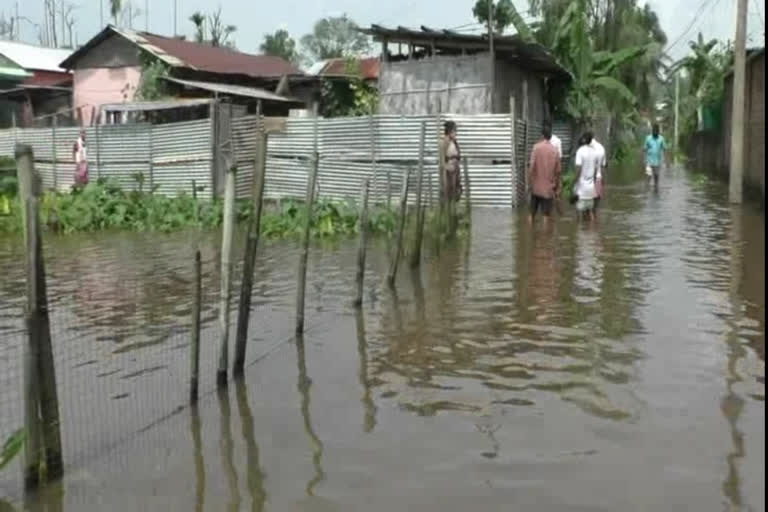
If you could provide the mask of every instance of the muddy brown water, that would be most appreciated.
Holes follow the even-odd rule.
[[[637,180],[614,177],[597,227],[578,226],[570,211],[548,231],[537,225],[532,231],[518,213],[475,209],[470,237],[429,256],[419,273],[403,269],[394,294],[382,285],[387,267],[386,247],[380,241],[371,247],[365,306],[359,315],[348,304],[353,295],[355,241],[314,246],[310,257],[307,333],[302,342],[292,339],[297,250],[292,242],[269,243],[259,256],[246,378],[222,393],[214,392],[218,240],[215,234],[97,234],[47,239],[46,252],[67,472],[62,482],[24,500],[18,486],[18,462],[0,476],[0,510],[111,511],[163,510],[378,511],[503,511],[765,510],[764,214],[749,207],[729,207],[722,184],[703,184],[681,170],[671,170],[655,194]],[[22,255],[17,240],[1,239],[0,256],[0,437],[22,424],[20,352],[24,287]],[[203,251],[205,296],[201,403],[196,409],[186,408],[192,252],[198,246]]]

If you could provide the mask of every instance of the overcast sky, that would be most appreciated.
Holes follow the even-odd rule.
[[[179,32],[192,35],[192,24],[187,20],[195,10],[209,11],[221,5],[224,21],[237,26],[236,43],[240,50],[256,54],[264,34],[284,27],[297,39],[302,35],[311,31],[313,24],[318,18],[346,13],[360,25],[375,23],[394,26],[399,25],[416,27],[423,25],[438,28],[454,28],[474,22],[470,11],[475,0],[390,0],[386,2],[366,0],[280,0],[275,2],[264,0],[172,0],[133,0],[132,4],[143,11],[149,6],[149,31],[170,36],[173,31],[173,4],[177,3]],[[736,0],[648,0],[658,14],[671,43],[681,40],[670,52],[676,59],[687,50],[687,42],[701,30],[706,38],[734,38]],[[82,44],[100,30],[100,2],[104,3],[104,14],[106,22],[109,0],[70,0],[76,5],[78,42]],[[764,45],[764,8],[761,0],[748,0],[750,12],[748,30],[751,45]],[[20,15],[39,22],[41,18],[43,0],[18,0]],[[22,39],[33,42],[37,39],[36,30],[29,23],[22,23]],[[0,0],[0,12],[9,16],[17,0]],[[145,30],[147,17],[143,15],[134,22],[134,28]],[[527,9],[527,0],[514,0],[520,10]]]

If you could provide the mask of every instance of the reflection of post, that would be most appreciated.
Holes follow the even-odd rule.
[[[355,314],[358,348],[358,352],[360,360],[360,369],[359,373],[360,381],[363,389],[362,402],[364,410],[364,416],[363,429],[365,433],[372,432],[376,424],[376,408],[371,395],[370,383],[368,377],[367,343],[365,329],[364,316],[362,310],[358,309]]]
[[[193,299],[192,316],[191,365],[190,388],[190,403],[194,404],[198,401],[199,387],[199,375],[200,343],[201,315],[201,284],[202,280],[201,265],[201,254],[199,250],[195,251],[194,269],[194,278]]]
[[[217,392],[219,401],[221,418],[220,425],[222,465],[229,489],[231,500],[227,508],[230,511],[235,512],[240,510],[241,500],[239,492],[237,473],[234,464],[233,451],[233,442],[231,432],[231,414],[228,391],[224,388],[219,388]]]
[[[196,512],[202,512],[204,508],[206,477],[201,438],[201,423],[198,409],[196,405],[192,405],[190,412],[190,424],[193,443],[193,455],[195,467],[196,483],[196,491],[195,508]]]
[[[314,496],[314,488],[319,482],[323,481],[325,477],[322,467],[323,444],[314,431],[311,423],[310,396],[311,379],[307,375],[304,340],[302,336],[296,338],[298,372],[298,388],[301,395],[301,403],[300,408],[304,423],[305,430],[311,442],[313,454],[312,458],[315,469],[315,476],[308,482],[306,491],[309,496]]]
[[[363,182],[361,195],[360,214],[359,218],[360,224],[360,238],[358,250],[356,281],[356,297],[354,301],[355,306],[361,306],[363,301],[364,283],[364,279],[366,259],[367,233],[368,229],[368,208],[369,182],[367,179]]]
[[[742,381],[737,368],[738,361],[746,354],[739,340],[738,328],[741,319],[742,303],[740,298],[739,289],[742,278],[742,209],[736,205],[731,205],[730,252],[730,287],[729,291],[731,306],[730,329],[725,338],[727,345],[727,373],[726,382],[727,392],[721,401],[721,410],[729,425],[733,447],[732,451],[727,455],[728,474],[722,485],[724,495],[735,509],[741,509],[742,505],[740,476],[738,467],[739,461],[744,455],[744,445],[743,434],[738,428],[737,424],[744,407],[744,400],[734,390],[734,386]]]
[[[266,494],[264,486],[264,475],[259,464],[259,449],[254,438],[254,422],[252,413],[248,402],[247,389],[242,379],[236,380],[236,398],[238,406],[238,411],[241,419],[243,436],[246,446],[247,470],[247,485],[252,501],[251,511],[263,511],[266,499]]]

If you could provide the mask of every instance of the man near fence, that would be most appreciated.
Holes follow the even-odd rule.
[[[81,130],[78,138],[73,145],[73,160],[75,164],[75,186],[85,186],[88,182],[88,169],[86,143],[86,134],[85,130]]]
[[[561,181],[561,161],[556,147],[551,143],[552,129],[550,123],[544,123],[542,130],[542,139],[533,147],[528,176],[531,191],[531,197],[529,221],[532,225],[535,216],[540,208],[544,217],[544,223],[548,224],[551,214],[554,201],[559,197]]]

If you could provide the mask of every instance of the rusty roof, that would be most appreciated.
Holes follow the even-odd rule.
[[[341,57],[324,61],[319,69],[315,74],[321,76],[327,75],[340,76],[349,74],[347,67],[347,61]],[[357,60],[360,67],[360,75],[367,80],[377,80],[379,76],[379,57],[370,57]]]
[[[219,74],[245,75],[256,78],[279,77],[288,74],[302,74],[297,68],[280,57],[248,54],[227,48],[213,46],[155,34],[118,28],[110,25],[75,52],[60,65],[67,69],[71,69],[79,58],[112,35],[117,34],[123,37],[172,66]]]

